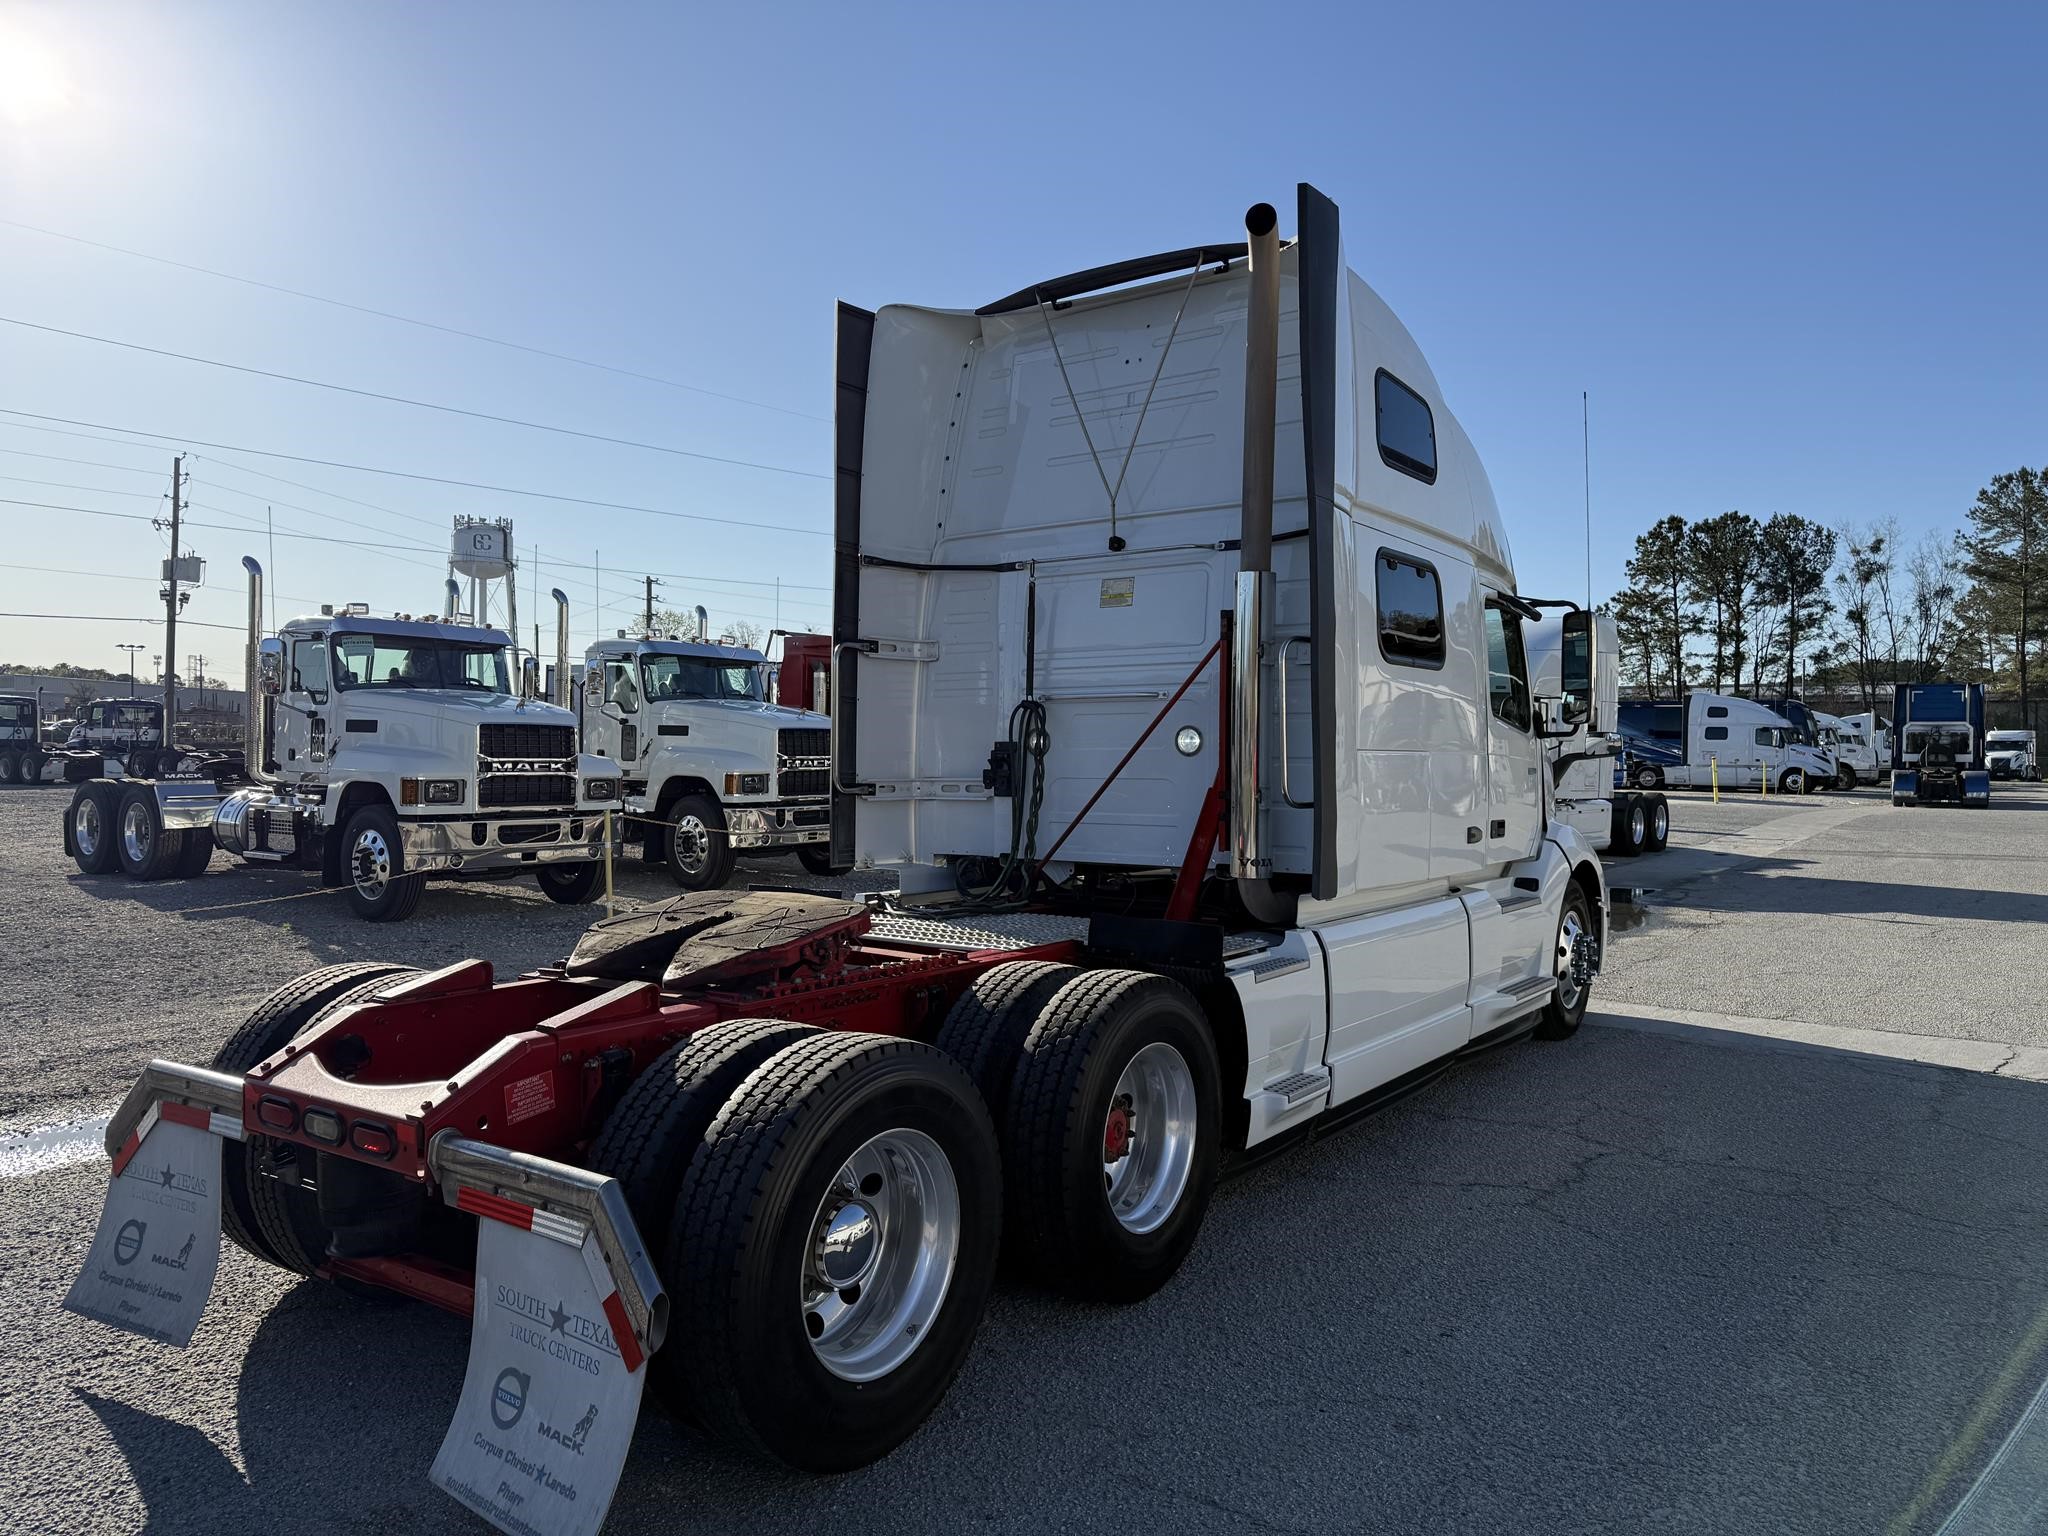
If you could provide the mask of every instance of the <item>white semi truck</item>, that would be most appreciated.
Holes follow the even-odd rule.
[[[1888,747],[1882,754],[1874,737],[1875,715],[1840,716],[1816,711],[1815,720],[1822,730],[1830,733],[1837,761],[1839,788],[1853,788],[1857,784],[1874,784],[1889,771]]]
[[[1985,746],[1986,766],[1993,779],[2039,781],[2040,775],[2036,733],[2031,730],[2001,729],[1987,732]]]
[[[414,912],[427,877],[497,877],[531,871],[552,900],[573,903],[591,899],[601,875],[606,813],[620,808],[618,767],[578,751],[574,716],[513,690],[503,632],[428,619],[371,617],[361,603],[293,619],[273,638],[262,635],[262,567],[245,557],[249,597],[246,666],[250,706],[243,754],[196,770],[93,778],[79,784],[64,818],[65,847],[83,872],[149,880],[200,874],[216,846],[244,861],[313,869],[367,921],[396,921]]]
[[[11,784],[34,778],[41,762],[41,722],[37,698],[32,694],[0,694],[0,784]],[[29,772],[23,773],[25,756]]]
[[[648,862],[664,863],[677,884],[688,890],[714,889],[728,881],[737,853],[792,851],[812,874],[829,874],[829,718],[768,701],[766,658],[759,650],[704,641],[618,637],[592,645],[586,653],[580,711],[583,747],[620,765],[629,820],[627,840],[640,842]]]
[[[432,1478],[507,1531],[595,1531],[628,1452],[643,1384],[713,1437],[804,1468],[837,1473],[886,1455],[937,1410],[971,1350],[1002,1250],[1037,1281],[1106,1302],[1138,1301],[1171,1281],[1197,1242],[1220,1172],[1393,1100],[1470,1054],[1526,1034],[1564,1040],[1585,1017],[1609,916],[1600,858],[1553,809],[1544,746],[1589,720],[1599,688],[1587,613],[1546,614],[1518,594],[1504,526],[1479,460],[1401,321],[1344,263],[1335,204],[1303,185],[1293,244],[1259,204],[1237,238],[1050,279],[975,311],[839,308],[832,837],[838,862],[896,871],[901,893],[865,904],[796,892],[696,893],[594,925],[564,964],[494,985],[489,964],[331,969],[293,982],[237,1027],[211,1068],[153,1061],[107,1128],[117,1167],[179,1157],[220,1196],[140,1232],[141,1180],[117,1177],[67,1307],[116,1327],[189,1340],[214,1270],[131,1302],[120,1254],[217,1252],[221,1232],[275,1267],[475,1309],[469,1372]],[[499,1471],[516,1457],[560,1466],[561,1430],[598,1401],[577,1432],[574,1499]],[[1526,631],[1567,629],[1558,697],[1531,686]],[[574,1319],[580,1350],[548,1349],[507,1291]]]
[[[1623,720],[1647,729],[1653,725],[1655,737],[1679,749],[1681,760],[1658,766],[1662,782],[1671,787],[1739,789],[1752,788],[1783,794],[1810,792],[1834,781],[1836,766],[1833,757],[1806,741],[1786,717],[1758,701],[1698,690],[1687,694],[1681,706],[1668,703],[1621,705]]]
[[[1545,739],[1544,749],[1551,766],[1553,788],[1552,819],[1572,825],[1590,846],[1604,854],[1623,858],[1662,850],[1668,844],[1670,821],[1669,801],[1660,790],[1625,788],[1614,782],[1621,753],[1620,739],[1613,734],[1618,709],[1619,645],[1615,622],[1606,614],[1595,614],[1591,632],[1549,623],[1533,625],[1526,639],[1531,683],[1539,696],[1560,696],[1567,644],[1594,644],[1599,685],[1593,712],[1568,736]]]

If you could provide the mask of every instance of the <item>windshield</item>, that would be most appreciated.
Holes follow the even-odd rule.
[[[1993,732],[1987,739],[1987,744],[1993,747],[2004,748],[2020,748],[2029,744],[2027,738],[2023,733],[2005,732]]]
[[[642,690],[649,701],[688,699],[763,701],[762,665],[750,662],[726,662],[711,658],[667,655],[649,655],[642,658]]]
[[[34,720],[35,706],[31,701],[0,701],[0,723],[28,723]]]
[[[412,639],[367,635],[344,635],[334,640],[334,679],[340,688],[455,689],[509,693],[506,660],[501,648],[458,644],[438,639]]]

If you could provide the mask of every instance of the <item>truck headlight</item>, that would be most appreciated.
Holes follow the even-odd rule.
[[[432,805],[449,805],[461,803],[465,797],[466,781],[461,779],[428,779],[423,782],[423,802]]]
[[[597,802],[617,800],[620,780],[608,778],[587,780],[584,785],[584,796],[586,800]]]
[[[730,795],[737,794],[764,794],[768,793],[769,777],[766,773],[728,773],[725,777],[726,793]]]

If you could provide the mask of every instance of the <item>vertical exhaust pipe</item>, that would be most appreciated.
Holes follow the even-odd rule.
[[[242,561],[247,577],[247,611],[245,641],[245,691],[246,707],[244,733],[245,769],[254,783],[269,785],[275,781],[265,772],[264,762],[269,696],[262,686],[261,667],[261,643],[264,637],[263,603],[264,573],[261,564],[252,557],[244,556]]]
[[[1231,662],[1230,801],[1231,871],[1254,914],[1273,903],[1265,882],[1272,865],[1262,846],[1259,809],[1262,723],[1261,657],[1264,598],[1270,582],[1279,310],[1279,246],[1276,210],[1262,202],[1246,212],[1250,286],[1246,334],[1241,506],[1240,567],[1236,588]]]
[[[460,586],[456,578],[450,577],[446,581],[446,588],[443,618],[451,622],[460,615]]]
[[[563,589],[555,588],[550,590],[557,609],[556,640],[556,674],[553,692],[553,702],[564,708],[570,707],[571,687],[569,664],[570,630],[569,600]]]
[[[708,610],[701,604],[696,606],[694,610],[697,622],[697,633],[696,638],[700,643],[708,640]]]

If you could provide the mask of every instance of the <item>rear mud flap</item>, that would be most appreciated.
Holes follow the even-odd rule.
[[[181,1102],[154,1102],[115,1154],[113,1175],[95,1236],[83,1267],[62,1304],[67,1310],[179,1348],[188,1346],[206,1305],[217,1272],[221,1232],[222,1136],[242,1137],[240,1120]]]
[[[429,1474],[434,1483],[475,1513],[513,1536],[593,1536],[603,1524],[631,1445],[646,1377],[646,1360],[666,1331],[667,1301],[616,1182],[581,1169],[443,1135],[431,1154],[444,1199],[479,1217],[470,1354],[456,1410]]]

